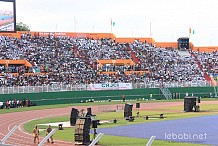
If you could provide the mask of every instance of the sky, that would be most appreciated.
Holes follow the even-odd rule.
[[[7,10],[13,11],[13,3],[0,2],[0,6],[2,11],[9,11]]]
[[[30,27],[31,31],[60,32],[75,32],[114,33],[118,37],[152,37],[158,42],[176,42],[179,37],[190,37],[190,41],[196,46],[218,46],[218,0],[16,0],[16,4],[17,22],[22,22]],[[111,30],[111,20],[116,23]],[[188,32],[190,27],[195,33],[193,34]]]

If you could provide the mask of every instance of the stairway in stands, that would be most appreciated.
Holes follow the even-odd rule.
[[[86,63],[90,65],[92,68],[93,66],[93,64],[90,64],[89,58],[88,60],[85,56],[86,55],[82,55],[84,54],[79,50],[77,46],[74,46],[74,49],[73,47],[75,54],[78,54],[76,55]]]
[[[204,76],[207,81],[211,81],[211,80],[210,76],[206,73],[204,73]]]
[[[172,98],[172,94],[168,88],[165,88],[161,87],[160,90],[164,96],[167,100],[171,100]]]
[[[140,64],[140,60],[138,59],[133,51],[131,51],[131,56],[133,60],[136,64]]]
[[[192,53],[191,54],[195,59],[198,65],[198,66],[201,70],[202,71],[204,72],[204,76],[207,81],[212,81],[212,80],[209,75],[205,72],[203,71],[203,67],[197,57],[197,56]]]

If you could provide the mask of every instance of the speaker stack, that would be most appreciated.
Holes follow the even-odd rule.
[[[199,104],[201,102],[201,98],[199,96],[198,101]]]
[[[92,120],[92,128],[97,128],[98,122],[98,120]]]
[[[194,107],[196,106],[196,101],[197,97],[191,96],[193,97],[185,97],[184,100],[184,111],[187,112],[192,112]]]
[[[92,112],[91,108],[87,108],[87,112],[86,117],[91,116],[92,116]]]
[[[91,119],[88,117],[82,117],[78,119],[77,119],[75,127],[75,135],[74,133],[75,139],[75,144],[87,145],[90,144],[90,131]]]
[[[133,105],[130,103],[126,103],[124,109],[124,118],[130,118],[128,117],[132,116],[132,109]]]
[[[75,126],[78,115],[78,109],[72,108],[71,113],[70,122],[71,126]]]
[[[136,108],[140,108],[140,103],[136,103]]]

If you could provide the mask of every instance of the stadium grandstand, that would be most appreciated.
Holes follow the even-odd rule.
[[[211,54],[211,48],[195,48],[191,42],[190,49],[186,51],[179,51],[178,46],[176,42],[156,42],[151,38],[116,38],[115,34],[105,33],[55,33],[33,32],[18,32],[13,34],[9,33],[1,33],[0,40],[0,68],[1,78],[0,87],[40,86],[61,85],[68,87],[68,85],[74,85],[86,88],[88,84],[108,83],[131,83],[135,89],[142,86],[146,88],[153,87],[173,87],[196,86],[209,86],[217,84],[215,80],[218,73],[218,54],[216,48],[213,49]]]

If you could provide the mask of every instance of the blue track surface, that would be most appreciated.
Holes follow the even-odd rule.
[[[148,139],[152,136],[156,136],[156,139],[159,140],[175,141],[180,142],[185,142],[201,144],[208,144],[216,146],[218,146],[218,115],[215,115],[211,116],[205,116],[193,118],[189,118],[173,120],[165,120],[158,122],[146,123],[145,119],[145,123],[123,126],[114,127],[110,128],[101,128],[97,129],[98,134],[99,133],[103,133],[107,135],[124,136],[129,137],[142,138],[146,138]]]

